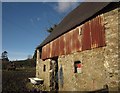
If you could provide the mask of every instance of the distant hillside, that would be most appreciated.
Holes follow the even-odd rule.
[[[25,60],[13,61],[11,62],[15,62],[14,63],[17,68],[22,67],[35,67],[36,65],[36,63],[34,59],[29,59]]]
[[[8,62],[10,61],[2,61],[2,69],[7,69],[7,66],[11,64],[11,62],[13,62],[16,67],[17,68],[21,68],[26,67],[24,68],[29,67],[35,67],[36,65],[36,63],[34,59],[28,59],[24,60],[21,60],[13,61]]]

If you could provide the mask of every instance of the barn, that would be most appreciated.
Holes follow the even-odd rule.
[[[61,21],[53,31],[36,49],[37,53],[36,70],[36,77],[44,79],[44,86],[45,84],[47,90],[72,91],[93,91],[97,90],[102,89],[105,87],[103,86],[108,86],[109,91],[118,91],[119,81],[119,68],[118,64],[119,60],[118,57],[119,51],[118,44],[119,46],[118,29],[118,25],[120,25],[118,21],[119,19],[119,3],[115,2],[114,3],[106,2],[83,2],[75,9],[71,12],[62,20]]]

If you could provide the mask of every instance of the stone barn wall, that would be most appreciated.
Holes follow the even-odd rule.
[[[76,53],[65,56],[59,57],[59,65],[62,64],[63,68],[64,84],[63,88],[60,88],[60,90],[68,91],[81,91],[94,90],[103,88],[103,85],[107,84],[109,87],[110,91],[113,91],[118,89],[118,71],[119,73],[118,66],[118,9],[116,9],[101,15],[104,19],[105,30],[106,46],[104,47],[96,48],[94,49],[81,52],[76,52]],[[81,61],[82,65],[82,72],[80,73],[74,73],[74,62],[77,61]]]
[[[49,73],[50,67],[50,59],[43,61],[38,57],[40,56],[37,56],[37,60],[36,69],[36,77],[43,79],[44,79],[44,84],[45,88],[44,86],[45,90],[49,91],[50,81],[49,77],[50,79],[49,75],[50,76],[49,74],[51,73]],[[39,51],[37,51],[37,55],[39,55]],[[44,69],[44,64],[45,66],[45,72]]]
[[[65,55],[58,57],[58,61],[59,71],[60,69],[60,65],[62,65],[63,71],[63,87],[61,87],[60,78],[59,79],[59,90],[62,91],[85,91],[101,89],[106,83],[109,87],[110,92],[111,91],[118,90],[118,82],[119,84],[118,77],[118,71],[119,73],[118,66],[118,8],[111,11],[105,13],[99,16],[102,16],[104,20],[105,30],[105,32],[106,46],[104,47],[95,48],[91,50],[81,51],[83,52],[78,52],[67,55]],[[37,57],[36,76],[44,79],[45,82],[44,83],[48,90],[49,90],[49,75],[50,63],[50,59],[43,61],[38,57]],[[82,65],[81,69],[81,73],[74,73],[74,62],[76,61],[80,61]],[[46,65],[46,70],[44,73],[43,69],[43,65]],[[37,54],[39,54],[38,52]]]

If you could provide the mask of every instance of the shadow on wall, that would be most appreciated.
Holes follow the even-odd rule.
[[[63,72],[62,63],[60,66],[59,73],[59,77],[60,87],[63,88],[64,82]]]

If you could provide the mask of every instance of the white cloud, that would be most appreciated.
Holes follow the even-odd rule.
[[[65,12],[73,9],[78,6],[79,2],[61,2],[64,0],[59,0],[60,2],[59,1],[55,7],[55,10],[60,13],[64,13]],[[76,0],[75,0],[73,1],[78,1]]]
[[[41,18],[37,17],[37,21],[40,21],[40,19]]]

